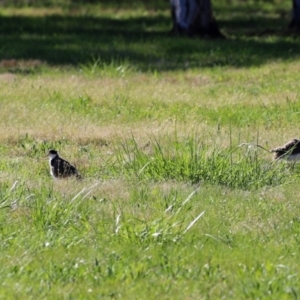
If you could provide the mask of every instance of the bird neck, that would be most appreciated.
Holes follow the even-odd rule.
[[[56,154],[49,154],[49,160],[51,161],[53,159],[58,157],[58,155]]]

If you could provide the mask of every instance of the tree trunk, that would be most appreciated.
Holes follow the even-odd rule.
[[[172,33],[177,34],[182,34],[190,36],[203,36],[217,38],[223,37],[213,16],[211,0],[170,0],[171,6],[173,25]]]
[[[300,0],[293,0],[292,16],[292,20],[290,24],[289,23],[289,28],[297,28],[295,29],[300,30]]]

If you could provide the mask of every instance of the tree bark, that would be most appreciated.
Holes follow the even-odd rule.
[[[175,34],[181,34],[189,36],[204,36],[208,37],[217,38],[224,37],[221,33],[219,29],[216,21],[213,16],[211,0],[170,0],[171,4],[173,27],[171,32]]]
[[[297,28],[295,29],[300,30],[300,0],[293,0],[292,16],[292,20],[289,25],[289,28]]]

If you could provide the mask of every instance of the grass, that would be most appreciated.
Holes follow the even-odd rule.
[[[153,4],[137,3],[134,9],[124,2],[118,7],[113,1],[100,4],[22,7],[5,6],[0,9],[0,198],[1,299],[156,299],[299,299],[299,287],[299,167],[273,161],[270,153],[255,145],[270,149],[298,136],[299,92],[299,38],[287,30],[289,5],[278,1],[268,2],[221,1],[214,4],[216,19],[228,39],[217,41],[167,36],[170,25],[168,3],[155,8]],[[52,181],[45,153],[50,148],[57,149],[62,156],[77,166],[84,179]]]
[[[290,175],[286,167],[281,165],[277,166],[260,159],[255,146],[249,145],[245,153],[237,153],[242,144],[233,149],[218,150],[218,147],[210,151],[209,147],[202,144],[195,138],[189,138],[182,143],[176,141],[168,143],[166,149],[162,147],[160,142],[156,140],[148,143],[146,151],[140,149],[137,143],[133,139],[133,144],[124,142],[122,149],[117,152],[122,154],[119,159],[124,166],[126,174],[130,176],[134,175],[141,179],[162,180],[174,180],[189,181],[193,183],[197,183],[203,181],[235,188],[245,189],[258,188],[270,185],[278,185],[284,182],[286,178]]]

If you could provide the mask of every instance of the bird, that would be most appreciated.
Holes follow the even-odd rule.
[[[282,146],[272,149],[271,152],[274,152],[274,160],[284,159],[290,162],[295,162],[299,160],[300,160],[300,140],[298,139],[292,139]]]
[[[78,173],[77,169],[67,161],[61,158],[56,150],[52,149],[50,149],[47,155],[49,158],[50,173],[53,178],[56,179],[66,178],[69,177],[74,176],[78,179],[81,179],[81,177]]]

